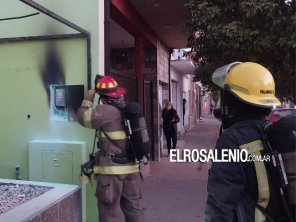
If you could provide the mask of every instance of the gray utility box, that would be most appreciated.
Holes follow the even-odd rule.
[[[66,120],[74,121],[78,118],[76,118],[76,113],[81,104],[81,103],[84,98],[84,85],[51,85],[50,88],[50,97],[51,115],[51,119],[54,120]]]

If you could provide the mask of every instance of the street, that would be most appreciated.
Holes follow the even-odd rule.
[[[204,210],[207,194],[206,189],[208,174],[208,170],[211,164],[209,163],[176,163],[170,162],[169,157],[163,157],[160,162],[151,162],[151,175],[145,179],[144,188],[144,197],[146,222],[198,222],[202,220],[202,215]],[[196,126],[178,140],[177,148],[182,149],[209,149],[214,148],[218,135],[220,123],[211,116],[207,116],[200,121]]]

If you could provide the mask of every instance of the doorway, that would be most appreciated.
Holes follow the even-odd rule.
[[[144,114],[146,122],[151,143],[151,156],[152,160],[155,160],[154,143],[154,138],[153,119],[153,85],[151,81],[144,80]]]

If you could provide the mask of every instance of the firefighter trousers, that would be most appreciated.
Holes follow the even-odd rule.
[[[98,203],[99,217],[99,222],[144,222],[144,218],[142,198],[142,179],[140,173],[132,173],[134,174],[116,175],[105,175],[97,174],[96,176],[97,184],[96,195]]]

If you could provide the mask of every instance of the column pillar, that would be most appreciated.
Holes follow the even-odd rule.
[[[138,79],[138,101],[140,105],[144,108],[144,50],[143,37],[141,36],[137,36],[135,39],[135,73]]]

